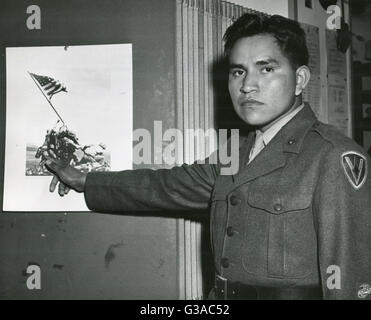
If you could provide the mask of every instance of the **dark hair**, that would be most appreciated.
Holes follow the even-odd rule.
[[[305,32],[300,26],[298,22],[278,15],[269,16],[247,13],[236,20],[227,30],[224,36],[225,46],[225,55],[229,57],[232,48],[239,39],[260,34],[270,34],[276,39],[277,43],[285,56],[288,58],[292,65],[296,68],[302,65],[308,65],[309,56],[306,44]]]

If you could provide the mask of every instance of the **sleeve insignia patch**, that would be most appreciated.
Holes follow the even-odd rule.
[[[365,156],[357,152],[353,151],[349,151],[342,154],[341,158],[341,162],[346,176],[348,180],[355,189],[359,189],[365,183],[367,176],[367,160]]]

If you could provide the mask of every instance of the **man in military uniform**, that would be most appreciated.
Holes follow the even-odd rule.
[[[279,16],[264,17],[246,13],[228,29],[225,36],[225,51],[229,61],[229,90],[235,110],[244,121],[255,129],[248,137],[239,139],[239,172],[232,174],[221,174],[221,164],[201,164],[185,165],[171,169],[150,170],[146,169],[83,174],[59,161],[49,159],[47,165],[55,174],[49,190],[54,191],[59,181],[59,194],[63,196],[72,188],[85,194],[86,203],[91,210],[117,212],[128,210],[193,210],[210,208],[212,247],[217,275],[213,295],[218,299],[359,299],[370,298],[371,272],[371,179],[368,167],[370,160],[364,151],[350,139],[317,120],[309,105],[302,102],[302,92],[309,80],[308,57],[304,32],[297,23]]]

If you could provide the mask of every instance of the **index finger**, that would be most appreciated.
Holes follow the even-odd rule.
[[[49,187],[50,192],[54,192],[59,181],[58,177],[55,175],[53,175],[53,177]]]

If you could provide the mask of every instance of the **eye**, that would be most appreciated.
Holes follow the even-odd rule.
[[[264,67],[263,69],[262,67],[262,72],[265,73],[270,73],[274,71],[274,68],[272,67]]]
[[[238,77],[243,76],[244,72],[244,70],[240,69],[232,69],[230,72],[230,74],[234,77]]]

